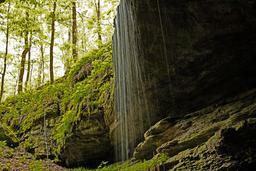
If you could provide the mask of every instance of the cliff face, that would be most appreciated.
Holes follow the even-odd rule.
[[[256,158],[255,154],[256,150],[255,145],[256,140],[255,136],[256,124],[256,93],[255,89],[236,96],[237,97],[224,100],[221,105],[211,105],[195,112],[189,114],[184,117],[169,117],[160,121],[149,129],[144,135],[145,140],[136,147],[134,157],[139,160],[152,158],[154,154],[163,153],[168,155],[169,159],[163,164],[166,170],[253,170],[256,165]]]
[[[149,125],[166,116],[177,117],[181,117],[189,113],[203,108],[213,104],[221,103],[222,100],[253,88],[256,84],[256,57],[256,12],[254,9],[256,6],[256,2],[249,0],[235,1],[223,0],[194,1],[184,0],[127,0],[121,2],[116,21],[116,28],[113,45],[114,49],[114,59],[116,76],[116,87],[122,87],[121,85],[130,85],[122,89],[116,88],[116,96],[118,101],[116,108],[118,114],[117,121],[125,112],[127,119],[132,118],[136,120],[134,126],[139,125],[135,117],[151,118],[150,123],[142,128],[144,131]],[[138,143],[143,134],[140,133],[127,136],[129,146]],[[118,125],[123,125],[121,120]],[[125,99],[119,98],[125,95]],[[126,126],[118,126],[123,129]],[[130,128],[133,123],[129,122]],[[131,139],[135,140],[131,143]]]

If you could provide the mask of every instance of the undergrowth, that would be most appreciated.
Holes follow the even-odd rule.
[[[63,78],[56,80],[54,84],[48,84],[33,90],[27,91],[16,96],[10,97],[0,104],[0,124],[6,135],[14,142],[23,142],[29,139],[27,133],[31,132],[32,128],[41,125],[43,126],[44,117],[49,121],[53,118],[55,122],[53,128],[49,131],[52,140],[57,147],[53,147],[53,148],[57,157],[59,151],[65,143],[65,139],[71,134],[74,127],[83,117],[83,116],[92,115],[103,109],[106,116],[112,111],[112,104],[111,100],[113,95],[113,83],[112,56],[111,43],[109,42],[103,46],[98,50],[93,50],[80,59],[67,73]],[[91,66],[86,76],[82,80],[74,81],[74,79],[85,65]]]
[[[107,162],[103,162],[97,169],[91,170],[93,169],[79,168],[72,170],[75,171],[144,171],[155,167],[155,166],[163,164],[163,163],[169,159],[170,158],[166,155],[164,154],[160,154],[158,155],[157,155],[153,158],[151,160],[139,161],[135,162],[129,161],[127,161],[123,163],[116,163],[111,165],[107,165]]]

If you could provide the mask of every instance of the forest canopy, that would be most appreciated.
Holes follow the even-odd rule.
[[[11,95],[15,95],[41,86],[48,82],[53,83],[56,79],[61,77],[70,70],[71,66],[89,51],[93,49],[99,48],[105,43],[111,40],[113,29],[113,21],[115,14],[115,9],[118,3],[117,0],[62,0],[24,0],[20,1],[16,0],[1,0],[0,11],[0,70],[1,82],[0,101]]]

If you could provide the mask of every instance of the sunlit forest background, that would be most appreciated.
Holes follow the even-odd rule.
[[[107,0],[103,1],[97,0],[42,0],[9,0],[0,6],[0,63],[1,91],[0,95],[1,101],[10,95],[14,95],[40,86],[48,82],[52,82],[61,77],[68,71],[75,62],[81,58],[84,54],[92,49],[98,48],[103,44],[111,40],[113,29],[113,22],[115,14],[115,10],[119,0]]]

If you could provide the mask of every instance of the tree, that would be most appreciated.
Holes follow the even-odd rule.
[[[24,40],[24,47],[23,51],[21,55],[21,59],[20,66],[18,82],[18,93],[21,93],[23,90],[23,82],[25,69],[26,57],[27,53],[30,51],[29,42],[29,30],[28,32],[29,26],[29,13],[26,8],[25,15],[26,16],[24,22],[25,22],[24,27],[23,29],[22,27],[24,34],[23,32]]]
[[[8,48],[9,50],[9,19],[10,7],[10,3],[9,1],[7,9],[6,24],[6,34],[5,32],[6,37],[5,48],[4,61],[4,65],[1,81],[1,85],[0,98],[0,102],[1,102],[3,97],[4,91],[5,78],[7,66]]]
[[[105,41],[110,39],[113,30],[112,25],[113,16],[116,0],[90,0],[86,1],[72,0],[52,0],[48,1],[36,0],[27,0],[23,1],[11,0],[6,0],[6,3],[0,5],[0,45],[5,47],[0,51],[1,57],[0,64],[1,72],[0,74],[1,78],[0,101],[5,96],[21,92],[35,85],[40,86],[49,80],[53,83],[55,77],[64,72],[65,69],[69,70],[75,61],[90,49],[100,47]],[[8,2],[12,2],[9,7],[10,13],[7,19],[7,9]],[[8,60],[11,55],[13,60]],[[33,66],[32,61],[36,61]],[[30,47],[33,46],[33,52]],[[49,49],[49,53],[45,52]],[[33,45],[32,44],[32,37],[33,39]]]
[[[38,22],[36,19],[38,14],[36,9],[37,3],[36,1],[26,1],[24,2],[14,1],[15,3],[13,7],[14,7],[13,14],[14,15],[12,23],[13,25],[13,32],[15,33],[15,37],[19,38],[20,37],[24,40],[23,43],[23,50],[22,50],[20,63],[18,77],[18,93],[21,93],[23,90],[23,82],[24,78],[26,61],[26,57],[28,53],[30,50],[30,46],[31,44],[29,40],[29,33],[40,30],[39,29]],[[32,4],[34,8],[30,8]],[[18,13],[19,15],[16,14]]]
[[[56,15],[55,17],[56,13],[56,8],[57,4],[55,0],[53,3],[53,8],[51,16],[52,21],[51,24],[51,36],[50,51],[50,82],[53,83],[54,81],[54,74],[53,59],[53,51],[54,47],[55,35],[55,27]]]
[[[78,56],[77,47],[77,18],[76,5],[76,1],[73,1],[72,4],[72,54],[74,62],[76,61]]]
[[[102,44],[102,35],[101,20],[101,0],[96,0],[98,1],[93,4],[95,4],[96,16],[97,16],[96,18],[97,20],[96,19],[97,28],[98,42],[98,46],[99,48]]]
[[[25,31],[24,36],[24,49],[21,55],[20,69],[19,73],[18,86],[18,93],[21,93],[23,90],[23,80],[25,69],[26,57],[27,53],[31,50],[30,49],[28,41],[28,31]]]
[[[37,87],[41,86],[42,82],[43,84],[45,79],[44,74],[44,47],[43,43],[41,43],[40,48],[40,58],[38,71],[37,86]]]
[[[31,71],[31,54],[32,40],[32,32],[30,33],[29,46],[28,58],[27,63],[27,74],[26,78],[25,85],[26,90],[28,90],[28,83],[30,78],[30,74],[33,74],[29,71]]]

